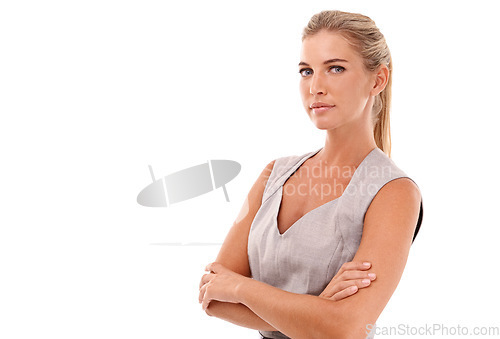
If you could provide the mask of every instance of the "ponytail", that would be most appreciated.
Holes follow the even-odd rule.
[[[390,109],[392,92],[391,94],[392,76],[392,61],[390,61],[388,67],[390,71],[388,82],[385,88],[375,99],[375,103],[373,109],[373,113],[375,117],[374,128],[374,138],[378,147],[391,158],[391,146],[390,123]]]

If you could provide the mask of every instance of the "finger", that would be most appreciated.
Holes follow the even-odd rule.
[[[354,270],[356,271],[346,271],[339,275],[336,280],[338,281],[342,281],[353,280],[362,279],[366,278],[371,280],[375,280],[376,276],[376,274],[372,272],[362,271]]]
[[[322,293],[323,297],[327,298],[331,298],[336,294],[344,290],[349,289],[349,288],[357,285],[356,280],[350,280],[346,281],[342,281],[337,283],[333,286]]]
[[[200,289],[199,294],[199,303],[202,303],[204,296],[206,292],[206,290],[208,286],[208,284],[203,285]]]
[[[335,285],[330,288],[325,289],[320,296],[326,298],[330,299],[331,298],[336,294],[340,292],[353,286],[355,286],[359,289],[361,288],[368,287],[375,278],[371,279],[366,277],[361,277],[361,279],[341,281],[336,283]]]
[[[349,282],[352,286],[349,286],[343,285],[344,288],[340,289],[332,295],[332,296],[328,298],[337,301],[343,299],[354,294],[359,290],[363,288],[367,287],[371,284],[371,280],[369,279],[363,279]],[[352,284],[354,281],[354,285],[352,285]]]
[[[344,288],[343,287],[341,287],[349,283],[345,282],[342,282],[343,285],[342,286],[340,285],[341,283],[337,283],[331,286],[327,286],[327,288],[320,294],[320,298],[321,297],[329,299]],[[351,286],[352,286],[352,284],[348,285]]]
[[[211,272],[211,266],[214,264],[212,263],[208,264],[205,268],[205,271],[207,271]]]
[[[207,283],[212,280],[215,276],[215,274],[211,273],[210,273],[202,276],[199,287],[200,288]]]
[[[204,274],[200,280],[199,287],[200,290],[201,288],[206,282],[206,277],[205,279],[206,274]]]
[[[211,300],[208,295],[208,287],[207,287],[204,292],[205,292],[202,299],[202,309],[205,311],[208,307]]]
[[[222,266],[222,265],[216,262],[213,262],[206,266],[205,271],[208,271],[212,273],[220,273]]]
[[[331,300],[337,301],[341,300],[350,296],[354,294],[358,291],[358,287],[355,285],[353,285],[348,288],[344,289],[343,290],[338,292],[330,298],[333,299]]]
[[[363,271],[346,271],[341,274],[336,276],[332,280],[323,291],[319,296],[328,298],[332,296],[336,293],[343,289],[347,286],[351,286],[353,281],[357,280],[368,279],[372,281],[376,279],[376,274],[371,272]]]
[[[371,263],[366,261],[354,261],[350,262],[347,262],[342,265],[340,270],[338,271],[344,272],[342,271],[357,270],[366,270],[371,268]]]
[[[340,270],[338,271],[337,275],[339,275],[345,272],[350,271],[358,270],[359,271],[365,271],[371,268],[371,263],[362,261],[354,261],[352,262],[347,262],[342,265]]]

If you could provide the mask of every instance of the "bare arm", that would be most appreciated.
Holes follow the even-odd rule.
[[[350,338],[366,338],[367,324],[374,324],[398,285],[405,266],[418,217],[421,198],[417,186],[409,179],[401,178],[392,181],[385,185],[374,198],[365,216],[362,240],[353,261],[368,261],[372,263],[372,269],[377,272],[377,278],[368,289],[362,289],[348,298],[336,301],[320,297],[290,293],[271,286],[236,274],[230,271],[226,272],[224,267],[217,262],[208,268],[213,271],[203,289],[203,302],[205,306],[213,299],[242,303],[262,319],[275,328],[293,338],[329,338],[333,337]]]
[[[252,187],[238,216],[222,245],[216,261],[233,271],[246,277],[250,277],[250,271],[247,251],[249,231],[255,216],[261,205],[263,193],[274,164],[273,160],[264,169]],[[233,323],[242,326],[255,329],[267,331],[275,331],[276,329],[263,320],[247,307],[239,303],[229,303],[213,301],[206,310],[207,314]]]

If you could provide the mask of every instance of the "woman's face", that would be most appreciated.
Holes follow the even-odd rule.
[[[363,60],[340,34],[322,30],[317,33],[303,40],[299,70],[301,76],[300,89],[302,100],[307,113],[317,128],[326,130],[337,128],[344,125],[351,125],[369,122],[374,93],[379,94],[373,89],[376,84],[376,77],[375,73],[367,71],[363,64]]]

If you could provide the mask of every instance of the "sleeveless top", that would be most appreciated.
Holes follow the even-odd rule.
[[[252,223],[248,240],[248,256],[252,278],[289,292],[303,294],[318,295],[322,292],[344,263],[352,261],[361,241],[365,213],[376,194],[385,184],[395,179],[405,177],[411,179],[377,146],[367,155],[356,169],[342,195],[312,210],[304,215],[282,234],[278,231],[277,218],[283,194],[283,185],[300,166],[305,161],[319,152],[322,148],[301,156],[289,156],[276,159],[264,191],[261,205]],[[289,338],[280,332],[260,331],[261,335],[267,338],[280,339]],[[419,217],[413,239],[414,240],[420,228],[423,215],[423,206],[421,200]]]

